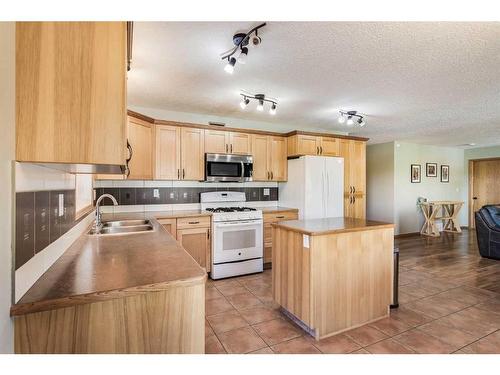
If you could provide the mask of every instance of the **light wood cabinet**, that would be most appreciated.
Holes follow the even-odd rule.
[[[287,177],[287,141],[285,137],[261,135],[255,134],[252,137],[253,171],[253,181],[286,181]]]
[[[16,22],[16,161],[52,163],[124,165],[126,157],[126,76],[127,30],[126,22]]]
[[[155,179],[174,180],[204,180],[204,130],[196,128],[180,127],[165,125],[157,125],[156,130],[156,166]]]
[[[209,153],[232,154],[238,154],[249,155],[251,151],[251,138],[250,134],[239,132],[235,132],[212,130],[205,130],[205,152]]]
[[[315,156],[339,156],[339,142],[337,138],[332,137],[301,134],[297,134],[289,137],[288,138],[287,156],[294,156],[311,155]]]
[[[181,128],[181,180],[204,180],[204,133],[203,129],[191,128]]]
[[[177,220],[176,218],[173,218],[169,219],[158,219],[159,224],[161,224],[165,230],[169,233],[176,239],[177,233]]]
[[[201,227],[185,228],[179,229],[178,225],[177,234],[177,240],[181,245],[197,262],[201,266],[205,268],[207,272],[210,272],[211,266],[211,256],[210,233],[210,227]]]
[[[129,165],[130,173],[127,179],[134,179],[149,180],[153,178],[153,162],[154,158],[155,130],[154,124],[128,116],[128,134],[127,138],[132,150],[132,156]]]
[[[366,146],[365,142],[361,141],[343,139],[340,142],[339,152],[344,159],[344,216],[349,217],[362,218],[366,218]]]
[[[298,220],[298,212],[295,210],[289,210],[291,211],[269,212],[263,214],[263,227],[264,231],[263,236],[263,242],[264,258],[263,263],[269,265],[272,261],[272,248],[273,244],[272,231],[272,223],[281,221],[292,220]]]
[[[176,180],[180,179],[181,159],[180,155],[181,143],[181,132],[179,127],[162,125],[157,125],[155,137],[156,141],[156,158],[155,162],[156,168],[155,179]]]

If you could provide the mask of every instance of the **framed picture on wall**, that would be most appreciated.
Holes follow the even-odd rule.
[[[426,163],[426,177],[437,177],[437,163]]]
[[[411,183],[420,183],[421,181],[421,165],[417,164],[411,164]]]
[[[449,183],[449,165],[441,165],[441,182]]]

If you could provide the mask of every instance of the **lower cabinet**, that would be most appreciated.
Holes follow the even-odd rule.
[[[272,223],[281,221],[292,220],[298,220],[298,210],[288,210],[290,211],[269,212],[263,214],[264,229],[263,240],[264,259],[263,261],[265,265],[270,266],[272,262]]]
[[[181,245],[196,261],[200,266],[205,268],[208,273],[211,269],[211,223],[210,216],[201,216],[199,217],[185,217],[158,219],[158,221]]]

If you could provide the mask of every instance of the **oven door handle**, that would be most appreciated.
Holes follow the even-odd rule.
[[[229,222],[218,222],[213,225],[216,227],[229,227],[244,226],[248,226],[248,224],[262,224],[263,221],[260,219],[256,220],[237,221]]]

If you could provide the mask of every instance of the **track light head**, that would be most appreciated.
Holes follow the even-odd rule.
[[[271,115],[275,115],[276,113],[276,107],[277,109],[276,103],[272,103],[272,105],[269,111],[269,112]]]
[[[360,117],[357,121],[358,125],[361,127],[363,127],[365,124],[364,118],[362,117]]]
[[[244,97],[240,103],[240,107],[243,109],[245,109],[249,103],[249,99],[245,97]]]
[[[342,114],[341,114],[338,119],[338,122],[341,124],[345,123],[346,119],[344,115]]]
[[[257,106],[257,110],[259,111],[263,111],[264,107],[264,101],[263,99],[259,99],[259,104]]]
[[[352,116],[348,116],[346,124],[350,126],[354,124],[354,122],[352,118]]]
[[[248,48],[246,47],[242,47],[241,50],[240,54],[237,61],[241,64],[246,64],[246,62],[248,54]]]
[[[234,67],[236,63],[236,59],[234,57],[230,57],[229,59],[228,57],[228,62],[225,67],[224,70],[229,74],[233,74],[234,70]]]

